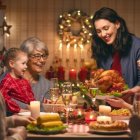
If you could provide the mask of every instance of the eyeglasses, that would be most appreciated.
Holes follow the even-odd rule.
[[[43,59],[47,59],[48,56],[45,54],[39,55],[41,54],[33,54],[29,56],[33,58],[33,59],[40,60],[42,58]]]

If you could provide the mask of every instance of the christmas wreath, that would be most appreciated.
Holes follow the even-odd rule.
[[[68,42],[71,46],[75,44],[79,45],[79,46],[84,44],[91,43],[92,39],[92,28],[93,30],[92,21],[92,16],[89,16],[85,13],[79,10],[73,10],[69,12],[64,12],[61,16],[60,14],[59,20],[58,33],[61,39],[64,44],[68,44]]]

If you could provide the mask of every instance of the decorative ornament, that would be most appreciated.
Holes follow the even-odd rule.
[[[84,45],[90,43],[91,43],[92,39],[92,32],[93,28],[92,23],[92,15],[91,17],[89,16],[85,13],[79,10],[74,10],[69,12],[64,12],[61,16],[60,14],[59,23],[59,27],[58,33],[61,39],[64,44],[70,44],[72,47],[75,44],[79,45],[77,46]]]
[[[5,19],[6,18],[4,18],[2,26],[0,26],[1,29],[2,27],[3,31],[3,35],[6,34],[10,35],[10,27],[11,29],[12,25],[7,25],[7,23]]]

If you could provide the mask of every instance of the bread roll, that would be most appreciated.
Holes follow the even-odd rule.
[[[38,117],[37,120],[37,124],[39,125],[45,122],[54,121],[60,121],[60,117],[59,114],[56,113],[55,115],[55,113],[53,114],[50,113],[50,114],[43,115]]]
[[[50,127],[62,126],[63,125],[62,121],[53,121],[49,122],[45,122],[41,124],[41,128]]]

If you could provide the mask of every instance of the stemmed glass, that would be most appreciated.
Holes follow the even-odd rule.
[[[72,86],[71,82],[64,82],[62,88],[62,98],[64,103],[66,107],[66,122],[68,125],[69,112],[69,108],[70,102],[72,99]]]
[[[139,116],[140,116],[140,93],[135,93],[133,103],[133,113]]]
[[[59,97],[59,88],[50,88],[50,98],[52,102],[53,100],[53,104],[57,104],[56,103]],[[55,109],[53,105],[53,112],[55,112]]]
[[[58,78],[51,78],[50,83],[51,88],[59,88]]]
[[[95,103],[95,99],[96,95],[100,94],[99,93],[99,88],[89,88],[89,91],[90,95],[92,98],[93,103]]]

